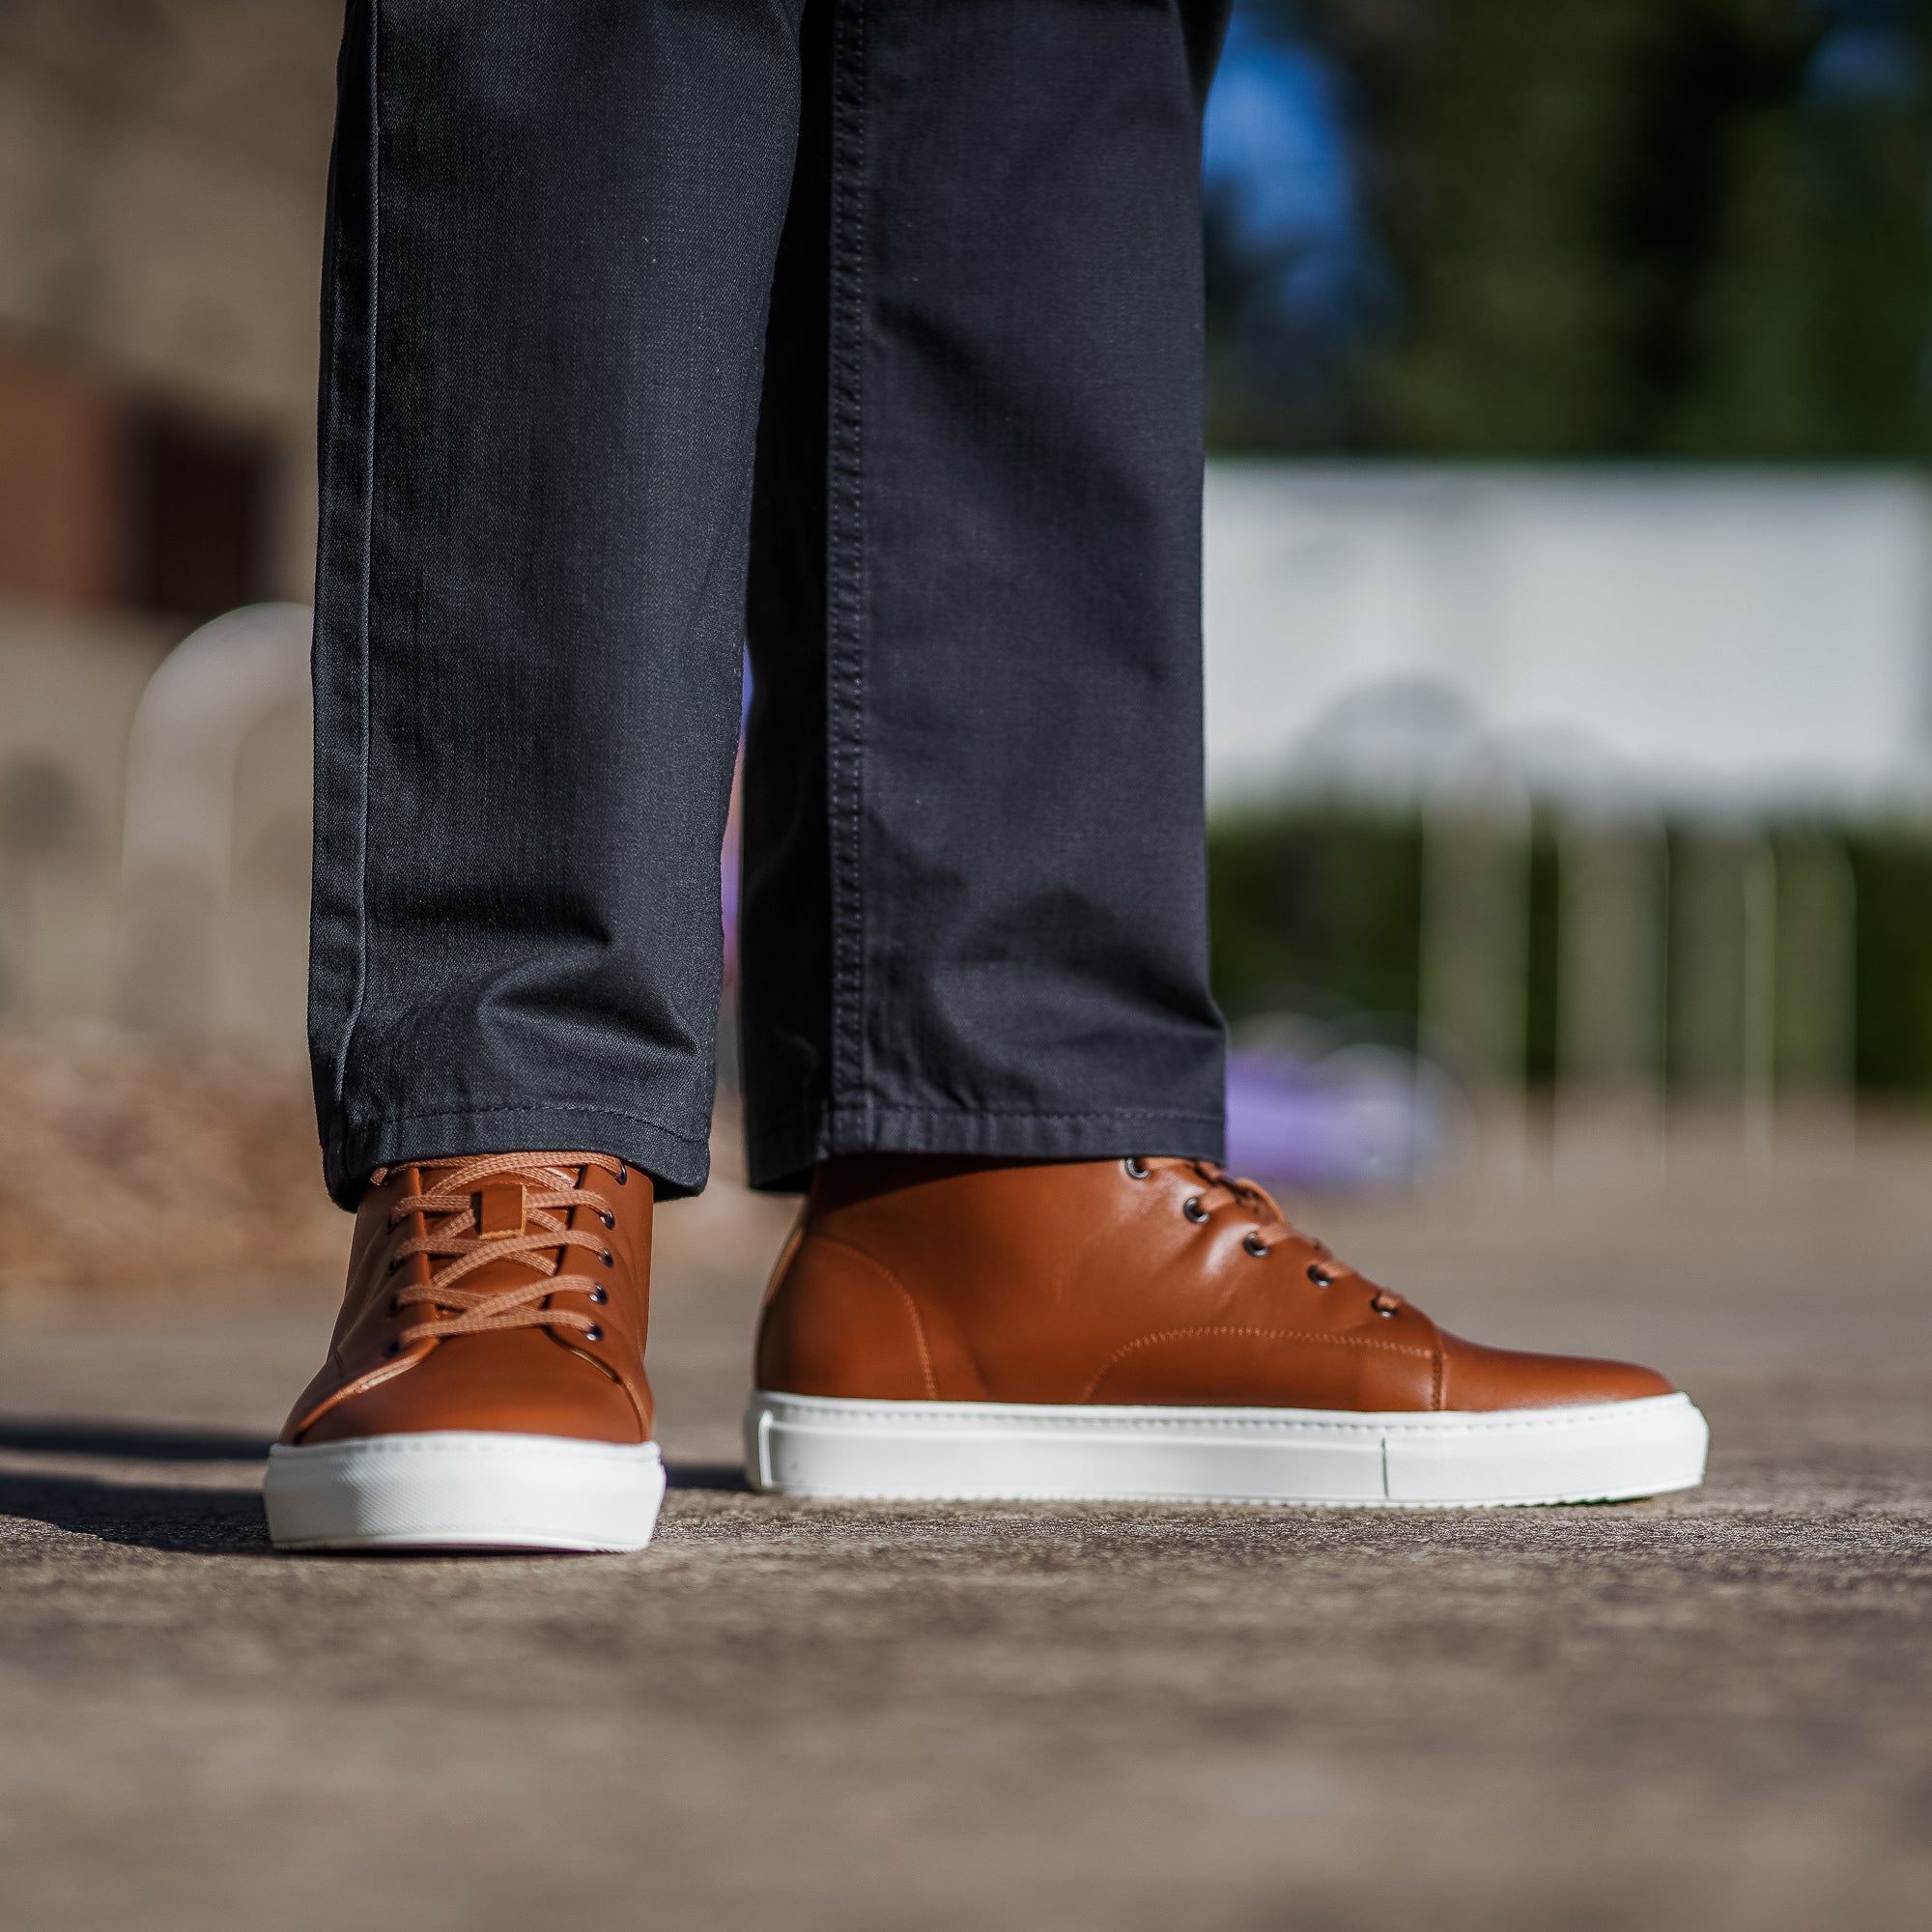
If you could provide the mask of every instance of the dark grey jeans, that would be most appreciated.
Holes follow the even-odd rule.
[[[786,1186],[826,1154],[876,1149],[1046,1158],[1221,1151],[1223,1032],[1207,986],[1199,644],[1201,349],[1198,126],[1226,0],[353,0],[344,45],[325,276],[311,1046],[329,1185],[347,1203],[378,1163],[474,1151],[583,1146],[630,1158],[677,1194],[705,1180],[721,964],[719,866],[749,638],[754,692],[745,762],[741,1042],[753,1179]]]

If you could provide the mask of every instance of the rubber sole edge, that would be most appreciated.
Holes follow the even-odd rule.
[[[425,1432],[271,1449],[263,1498],[272,1543],[282,1549],[486,1549],[565,1553],[619,1552],[643,1548],[652,1538],[667,1481],[656,1443],[626,1444],[495,1432]]]
[[[1292,1409],[867,1402],[753,1391],[745,1421],[747,1476],[753,1489],[785,1495],[860,1500],[1082,1500],[1409,1509],[1538,1506],[1630,1500],[1695,1488],[1703,1479],[1709,1431],[1703,1417],[1681,1393],[1619,1403],[1527,1410],[1381,1414]]]

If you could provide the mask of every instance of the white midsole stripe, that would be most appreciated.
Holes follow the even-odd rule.
[[[851,1401],[755,1390],[745,1418],[748,1475],[756,1488],[795,1494],[919,1498],[1074,1497],[1429,1506],[1622,1498],[1693,1487],[1702,1478],[1708,1432],[1703,1418],[1681,1393],[1628,1402],[1526,1410],[1364,1413],[1311,1409]]]

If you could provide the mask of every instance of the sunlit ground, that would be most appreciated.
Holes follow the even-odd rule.
[[[1932,1356],[1932,1137],[1895,1126],[1760,1167],[1715,1155],[1667,1175],[1487,1172],[1394,1199],[1290,1204],[1293,1212],[1454,1327],[1484,1339],[1632,1355],[1667,1367],[1713,1421],[1711,1482],[1694,1495],[1629,1506],[1446,1515],[1126,1507],[793,1505],[749,1495],[737,1480],[735,1426],[758,1289],[787,1213],[730,1185],[664,1211],[651,1355],[675,1487],[657,1545],[635,1558],[362,1560],[272,1556],[255,1500],[265,1444],[321,1350],[335,1288],[324,1269],[151,1285],[135,1251],[120,1289],[23,1289],[0,1297],[0,1843],[11,1922],[49,1928],[521,1928],[568,1921],[678,1926],[1170,1928],[1918,1925],[1932,1900],[1922,1800],[1932,1775],[1932,1419],[1923,1367]]]

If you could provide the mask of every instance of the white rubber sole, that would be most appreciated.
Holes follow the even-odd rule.
[[[1092,1499],[1423,1508],[1576,1503],[1630,1499],[1695,1487],[1703,1476],[1709,1428],[1682,1393],[1603,1405],[1492,1412],[1374,1413],[1302,1409],[852,1401],[753,1391],[745,1423],[748,1480],[758,1490],[799,1496],[884,1499]]]
[[[473,1548],[590,1552],[636,1550],[650,1542],[667,1483],[656,1443],[629,1445],[553,1436],[484,1432],[425,1432],[271,1449],[263,1493],[271,1540],[290,1549]]]

